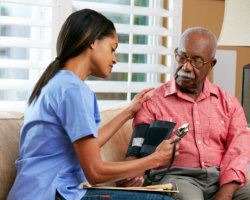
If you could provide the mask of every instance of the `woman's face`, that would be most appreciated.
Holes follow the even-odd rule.
[[[100,40],[96,40],[91,46],[91,54],[90,58],[91,64],[91,71],[92,71],[91,75],[94,76],[102,78],[106,78],[110,73],[112,71],[113,65],[117,63],[117,61],[115,55],[115,50],[117,49],[118,43],[118,37],[115,31],[114,30],[113,35],[114,36],[106,37]]]

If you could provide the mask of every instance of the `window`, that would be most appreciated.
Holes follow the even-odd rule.
[[[86,81],[90,88],[96,92],[98,100],[100,106],[105,105],[128,101],[132,99],[135,94],[145,88],[156,87],[162,83],[170,79],[174,69],[173,50],[177,45],[177,40],[181,30],[181,24],[182,0],[170,0],[166,1],[160,0],[56,0],[2,0],[0,4],[1,9],[0,26],[0,109],[3,110],[10,110],[23,111],[28,92],[34,85],[47,65],[56,57],[55,46],[57,36],[62,24],[70,13],[83,8],[90,8],[99,11],[114,22],[116,27],[119,39],[119,44],[116,54],[118,62],[114,67],[112,72],[109,77],[105,80],[93,77],[89,77]]]

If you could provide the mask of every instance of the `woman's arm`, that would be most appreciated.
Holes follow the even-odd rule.
[[[90,184],[95,184],[104,182],[109,181],[114,181],[123,179],[129,176],[134,176],[148,169],[155,168],[165,165],[169,164],[172,156],[173,146],[172,142],[175,140],[172,138],[168,140],[164,140],[158,147],[154,153],[144,158],[129,161],[117,162],[103,162],[101,158],[100,151],[99,143],[96,138],[92,136],[88,136],[78,140],[73,143],[77,156],[85,175],[87,179]],[[179,154],[178,150],[179,146],[177,144],[177,148],[176,155]]]
[[[137,174],[136,176],[130,177],[132,176],[127,177],[124,179],[117,181],[116,184],[119,188],[119,186],[122,187],[141,187],[143,185],[144,181],[144,177],[145,171],[141,172],[143,173]],[[126,156],[125,161],[134,160],[139,159],[136,157],[127,157]]]
[[[151,87],[150,89],[146,89],[141,92],[135,96],[133,100],[129,106],[120,113],[113,118],[113,119],[103,126],[98,130],[98,140],[100,147],[106,143],[121,127],[126,121],[132,118],[133,118],[134,114],[139,110],[143,103],[149,99],[150,97],[151,96],[145,94],[151,90],[153,89]]]

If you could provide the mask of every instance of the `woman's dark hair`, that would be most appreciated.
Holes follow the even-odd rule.
[[[77,56],[85,50],[97,39],[101,39],[105,37],[112,36],[115,29],[114,25],[111,21],[101,14],[93,10],[88,9],[85,9],[72,13],[67,19],[63,25],[59,34],[57,41],[57,58],[53,61],[50,64],[46,69],[36,84],[34,89],[29,99],[29,106],[35,98],[39,95],[42,89],[48,82],[58,71],[64,67],[64,63],[69,59]]]

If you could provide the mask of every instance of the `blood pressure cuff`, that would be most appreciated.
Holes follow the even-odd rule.
[[[170,136],[176,124],[172,122],[166,121],[155,120],[150,123],[150,125],[146,124],[140,124],[136,126],[135,126],[130,143],[128,149],[126,156],[127,157],[136,157],[138,158],[147,156],[151,154],[155,151],[157,147],[164,139],[168,139]]]
[[[144,157],[149,155],[153,153],[156,149],[159,144],[164,140],[169,138],[176,124],[176,123],[171,122],[169,121],[165,121],[155,120],[151,122],[147,132],[146,133],[145,139],[143,143],[142,147],[140,151],[140,157]]]
[[[134,131],[133,131],[129,146],[127,152],[126,157],[135,157],[139,158],[140,156],[140,151],[145,138],[146,132],[148,131],[149,125],[150,124],[140,124],[136,126],[135,125]]]

